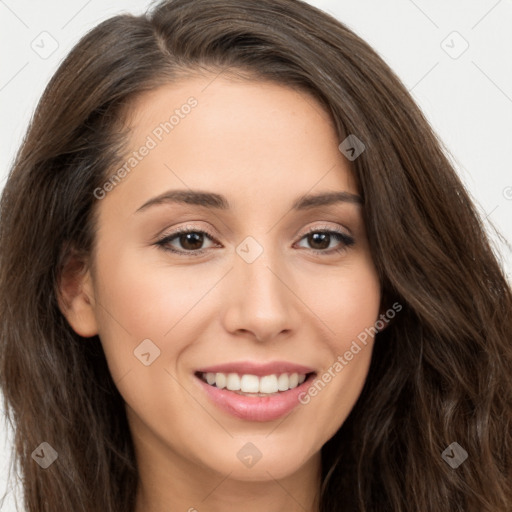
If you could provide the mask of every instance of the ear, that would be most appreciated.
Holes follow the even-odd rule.
[[[60,274],[58,277],[57,294],[59,307],[61,311],[74,331],[82,337],[91,337],[98,334],[98,330],[95,313],[94,291],[92,279],[90,271],[87,267],[85,259],[79,255],[76,251],[71,251],[61,268]]]

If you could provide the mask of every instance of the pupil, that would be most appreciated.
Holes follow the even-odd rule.
[[[313,247],[319,249],[323,249],[328,248],[330,240],[329,241],[329,236],[331,236],[327,233],[314,233],[309,235],[309,243],[313,242],[312,246],[315,243],[320,243],[321,247]]]
[[[188,233],[180,235],[180,241],[183,248],[192,250],[199,249],[203,242],[203,235],[199,233]]]

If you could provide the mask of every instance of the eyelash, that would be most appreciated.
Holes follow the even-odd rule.
[[[209,248],[190,251],[181,251],[168,247],[169,243],[183,234],[196,233],[205,235],[216,243],[214,236],[207,231],[202,229],[194,229],[185,227],[178,229],[172,233],[166,235],[155,242],[155,245],[164,251],[189,257],[196,257],[200,256],[206,252]],[[337,248],[333,248],[326,250],[308,249],[314,253],[322,256],[342,253],[352,246],[355,242],[354,238],[341,231],[336,230],[332,228],[323,227],[321,228],[314,228],[303,234],[299,241],[303,240],[304,238],[313,233],[319,233],[332,235],[338,242],[341,242],[341,246]]]

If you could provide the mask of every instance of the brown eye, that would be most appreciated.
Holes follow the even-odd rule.
[[[202,254],[208,247],[203,247],[205,241],[212,241],[215,239],[206,232],[201,230],[182,229],[175,232],[164,237],[160,240],[156,242],[156,245],[170,252],[191,256]]]
[[[313,249],[326,249],[330,246],[331,235],[327,233],[312,233],[307,236],[308,242]]]
[[[204,237],[202,233],[196,232],[190,232],[188,233],[183,233],[178,236],[177,239],[181,245],[181,247],[187,250],[196,250],[200,249],[204,241]]]
[[[355,243],[354,239],[350,236],[340,231],[332,230],[323,230],[317,229],[311,231],[302,237],[301,241],[305,239],[309,247],[306,247],[318,253],[329,254],[333,252],[341,252],[351,246]],[[338,242],[337,246],[335,243],[331,245],[334,242]]]

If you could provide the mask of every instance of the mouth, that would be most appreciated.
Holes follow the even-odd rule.
[[[294,389],[306,381],[314,372],[300,374],[296,372],[265,375],[260,377],[252,374],[226,373],[220,372],[196,372],[196,376],[210,386],[220,389],[225,389],[244,396],[253,396],[253,397],[274,395]]]
[[[316,377],[316,372],[309,368],[303,366],[277,363],[268,365],[236,364],[200,369],[194,373],[195,380],[211,402],[223,412],[240,419],[259,422],[275,420],[289,413],[300,403],[299,398],[308,388]]]

